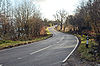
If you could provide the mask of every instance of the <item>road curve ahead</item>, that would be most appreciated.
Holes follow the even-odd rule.
[[[37,42],[31,43],[33,44],[24,45],[17,47],[12,48],[3,50],[0,51],[0,66],[61,66],[61,62],[67,57],[74,48],[77,43],[77,38],[76,40],[75,36],[69,34],[65,34],[57,31],[53,29],[55,28],[53,27],[51,27],[47,29],[51,30],[49,31],[53,33],[53,37],[52,37],[48,39]]]

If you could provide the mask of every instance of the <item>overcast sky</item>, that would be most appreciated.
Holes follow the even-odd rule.
[[[54,19],[53,14],[55,14],[57,10],[64,9],[69,13],[67,14],[73,14],[73,13],[77,7],[78,3],[79,5],[79,0],[36,0],[35,2],[39,5],[41,10],[42,16],[49,19],[53,19],[53,17]]]
[[[73,14],[75,10],[77,7],[77,6],[81,0],[29,0],[31,1],[39,6],[41,11],[40,12],[42,13],[42,17],[52,20],[51,19],[55,18],[53,16],[53,14],[55,14],[57,10],[64,9],[69,13],[67,14]],[[18,1],[22,1],[21,0],[11,0],[14,2],[15,1],[17,4]]]

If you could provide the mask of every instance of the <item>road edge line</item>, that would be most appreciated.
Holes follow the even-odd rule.
[[[72,54],[76,49],[79,44],[79,40],[75,35],[75,37],[77,41],[77,43],[75,47],[71,52],[62,62],[63,63],[65,63],[67,60]]]

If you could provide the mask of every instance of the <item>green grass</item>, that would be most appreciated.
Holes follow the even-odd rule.
[[[48,31],[50,30],[46,29],[47,33],[47,35],[45,36],[38,37],[32,40],[22,41],[18,41],[6,40],[1,40],[0,43],[0,49],[10,48],[13,47],[21,45],[27,44],[35,42],[42,40],[44,40],[52,36],[52,34]]]
[[[79,46],[77,50],[79,54],[81,59],[85,59],[89,61],[93,61],[100,62],[100,60],[96,60],[93,54],[90,53],[90,52],[93,48],[92,47],[93,45],[97,45],[95,41],[91,39],[89,39],[89,48],[86,48],[86,36],[84,34],[83,36],[77,35],[81,40],[81,44]]]

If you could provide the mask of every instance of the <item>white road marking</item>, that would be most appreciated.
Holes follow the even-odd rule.
[[[49,45],[51,46],[46,47],[34,52],[30,53],[30,55],[32,55],[39,52],[44,50],[47,49],[53,45]]]
[[[19,60],[23,58],[18,58]]]
[[[79,43],[79,41],[77,37],[75,35],[75,37],[77,41],[77,43],[75,47],[71,52],[62,62],[65,63],[69,57],[70,57],[77,47]]]
[[[60,43],[64,38],[63,36],[57,43]]]
[[[47,49],[53,45],[49,45],[51,46],[46,47],[34,52],[28,54],[32,55],[39,52],[44,50]],[[16,59],[20,60],[22,59],[26,57],[20,57]]]
[[[59,43],[58,41],[57,43]]]

